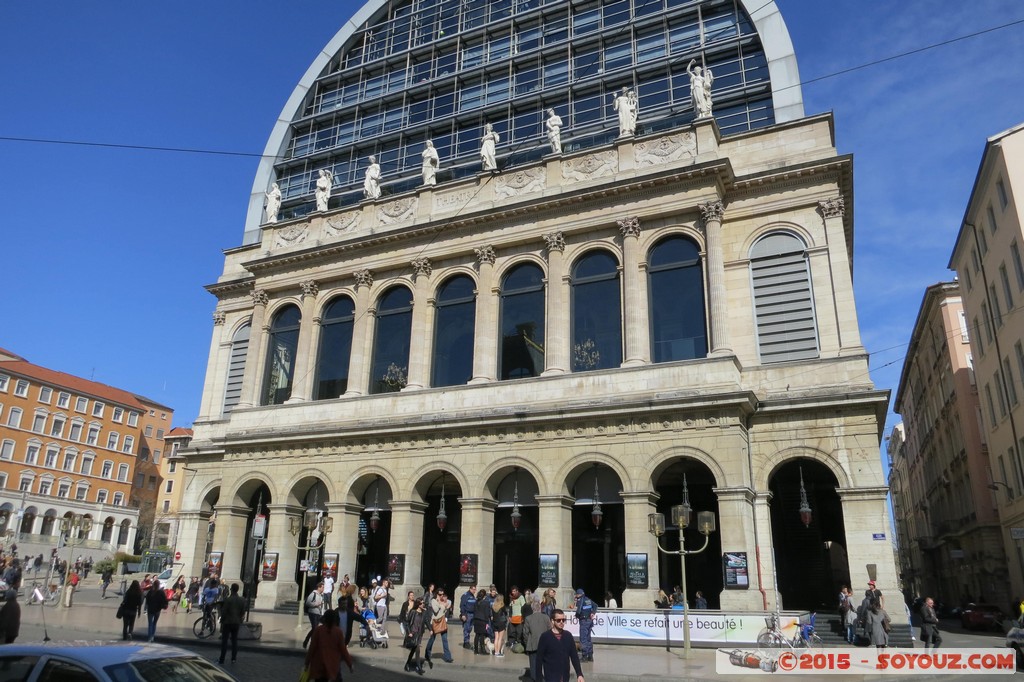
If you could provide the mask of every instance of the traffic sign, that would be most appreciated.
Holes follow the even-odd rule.
[[[174,557],[176,561],[181,559],[181,555],[182,556],[180,551],[176,551]]]

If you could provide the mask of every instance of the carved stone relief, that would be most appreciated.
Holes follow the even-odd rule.
[[[386,203],[378,208],[378,219],[380,223],[385,225],[397,223],[412,218],[416,210],[417,200],[415,197],[409,197],[402,199],[398,199]]]
[[[569,181],[584,181],[616,174],[617,168],[617,153],[613,151],[604,151],[563,161],[562,166],[562,179]]]
[[[275,235],[274,248],[286,248],[298,245],[305,241],[308,235],[309,223],[302,223],[283,228],[275,231]]]
[[[497,176],[495,183],[495,196],[500,199],[513,197],[533,192],[541,191],[545,188],[546,170],[541,167],[535,167]]]
[[[682,159],[694,159],[697,149],[696,141],[692,133],[687,132],[682,134],[670,135],[658,139],[638,143],[634,145],[634,156],[637,167],[642,167],[670,163]]]
[[[361,215],[361,211],[351,211],[327,218],[325,225],[325,230],[328,236],[338,236],[353,232],[359,226]]]

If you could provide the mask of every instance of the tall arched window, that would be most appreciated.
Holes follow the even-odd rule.
[[[412,316],[412,293],[405,286],[395,286],[388,290],[380,297],[377,307],[377,319],[373,350],[370,381],[370,393],[374,394],[399,391],[407,385],[408,373]]]
[[[766,235],[756,242],[750,251],[751,273],[759,352],[762,364],[818,357],[818,342],[808,261],[804,242],[793,234],[779,232]]]
[[[468,276],[461,275],[451,278],[441,286],[436,297],[436,312],[431,385],[438,387],[465,384],[472,378],[474,350],[475,303],[475,282]]]
[[[246,323],[237,329],[232,338],[229,357],[229,363],[224,395],[223,414],[228,415],[238,403],[240,399],[250,336],[250,324]]]
[[[659,241],[651,250],[648,257],[648,281],[651,339],[651,356],[654,363],[702,358],[707,356],[707,340],[704,291],[702,268],[698,246],[687,237],[673,236]]]
[[[347,390],[348,376],[354,324],[354,304],[350,298],[341,296],[330,303],[325,309],[321,317],[321,331],[318,358],[316,399],[320,400],[341,397]]]
[[[500,318],[499,325],[501,336],[499,351],[500,379],[540,376],[545,366],[545,306],[544,275],[540,267],[529,262],[513,267],[503,279],[500,289]]]
[[[574,266],[572,273],[572,367],[574,372],[611,368],[620,366],[622,359],[620,287],[617,260],[607,251],[593,251],[582,257]]]
[[[265,378],[262,405],[280,405],[290,398],[294,377],[294,366],[297,352],[301,313],[297,306],[289,305],[276,313],[271,324],[268,345],[267,365]]]

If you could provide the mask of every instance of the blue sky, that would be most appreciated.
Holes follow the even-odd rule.
[[[240,244],[256,158],[0,141],[0,345],[42,365],[141,393],[176,409],[175,424],[188,426],[198,414],[216,300],[202,288],[220,276],[223,250]],[[0,27],[0,136],[260,153],[283,105],[312,59],[360,5],[336,0],[225,0],[155,4],[126,1],[36,3],[8,0]],[[855,281],[859,317],[876,387],[895,389],[912,327],[926,285],[953,278],[946,266],[986,138],[1024,120],[1024,23],[803,86],[806,113],[835,112],[837,150],[854,155]],[[1017,0],[939,1],[777,0],[795,47],[801,78],[806,81],[1024,18],[1024,5]]]

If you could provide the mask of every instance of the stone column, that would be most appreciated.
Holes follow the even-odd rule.
[[[546,530],[540,534],[538,545],[538,554],[557,554],[559,558],[559,584],[556,589],[558,594],[557,603],[563,610],[571,606],[573,597],[572,574],[572,513],[574,498],[562,495],[539,495],[534,496],[539,506],[539,527]],[[547,588],[537,588],[541,591]]]
[[[497,507],[497,500],[485,498],[459,498],[462,514],[461,543],[460,554],[478,554],[477,584],[485,586],[494,582],[493,552],[494,548],[494,513]]]
[[[295,518],[301,521],[304,510],[300,505],[278,504],[268,504],[268,524],[266,541],[264,545],[264,552],[274,552],[278,554],[278,568],[276,581],[260,581],[256,603],[256,608],[264,609],[272,609],[287,601],[296,600],[298,593],[298,587],[295,580],[295,573],[297,565],[297,536],[290,533],[290,519]]]
[[[345,396],[362,395],[369,392],[369,373],[371,369],[371,358],[374,327],[375,309],[371,309],[369,297],[373,279],[371,271],[364,269],[355,272],[356,290],[352,346],[350,358],[348,383]]]
[[[246,543],[246,531],[247,519],[250,512],[249,508],[231,506],[227,505],[223,506],[217,505],[217,521],[213,546],[213,551],[223,551],[223,560],[221,577],[226,580],[241,580],[241,575],[243,550]]]
[[[354,577],[356,569],[359,533],[359,520],[364,506],[347,502],[327,503],[328,513],[334,521],[334,527],[332,532],[327,538],[327,552],[335,552],[339,553],[338,574],[338,582],[346,573]]]
[[[641,275],[641,259],[639,241],[641,230],[639,220],[636,216],[617,221],[623,241],[623,288],[624,292],[623,309],[625,348],[623,367],[649,364],[651,358],[648,306],[644,294],[645,287]]]
[[[659,552],[657,544],[657,538],[648,532],[648,514],[656,513],[656,503],[660,495],[654,491],[620,492],[624,504],[625,526],[625,552],[630,553],[642,553],[647,555],[648,577],[648,588],[629,588],[624,590],[621,605],[624,609],[652,609],[653,602],[657,597],[660,585],[659,562]]]
[[[301,318],[291,395],[287,403],[305,402],[311,399],[312,374],[315,370],[315,360],[313,346],[314,329],[319,326],[320,318],[315,316],[318,291],[318,282],[311,280],[307,280],[300,283],[302,293]]]
[[[430,294],[429,286],[432,266],[428,258],[420,257],[411,262],[415,277],[415,285],[407,383],[403,390],[417,390],[429,386],[431,366],[430,356],[433,343],[434,301]]]
[[[750,611],[763,610],[764,606],[757,575],[757,547],[754,520],[754,510],[755,496],[752,489],[745,487],[725,488],[719,487],[713,489],[717,497],[718,505],[717,531],[720,535],[722,552],[743,551],[747,553],[748,561],[748,588],[740,590],[723,590],[720,594],[721,611]]]
[[[424,515],[428,505],[424,502],[408,500],[391,500],[390,505],[392,512],[392,530],[390,546],[392,553],[405,554],[405,579],[407,585],[416,586],[421,585],[423,531]]]
[[[211,340],[204,386],[199,415],[196,421],[202,421],[221,417],[221,409],[215,407],[217,397],[223,398],[224,386],[220,371],[223,359],[230,350],[231,338],[225,339],[225,326],[226,314],[222,311],[218,310],[213,313],[213,321],[214,327]]]
[[[863,587],[869,579],[868,565],[874,564],[877,587],[885,597],[887,610],[893,623],[907,623],[906,615],[900,605],[902,600],[897,576],[895,572],[896,563],[892,543],[892,537],[887,504],[888,488],[884,486],[857,488],[836,488],[842,505],[851,587]],[[876,539],[875,534],[883,534],[882,539]]]
[[[247,350],[239,407],[252,407],[260,403],[259,398],[262,381],[262,359],[266,343],[267,329],[265,328],[266,309],[269,299],[267,291],[263,289],[254,289],[251,293],[254,306],[252,316],[249,344]]]
[[[708,270],[708,295],[710,306],[711,356],[733,355],[728,334],[728,311],[722,238],[722,220],[724,209],[721,200],[700,205],[706,241],[707,266]]]
[[[548,253],[547,294],[547,322],[545,330],[545,369],[542,375],[564,374],[570,370],[569,358],[570,320],[568,296],[568,278],[564,270],[564,257],[565,241],[562,232],[555,232],[543,236]]]
[[[866,352],[861,342],[852,281],[852,259],[848,249],[844,225],[845,205],[844,200],[842,196],[823,201],[818,204],[824,223],[837,316],[840,350],[840,355],[859,354]]]
[[[209,521],[212,515],[210,512],[194,511],[183,511],[178,513],[178,533],[176,539],[175,549],[181,552],[182,556],[181,562],[183,565],[182,572],[190,576],[195,575],[200,575],[206,561],[205,552]],[[117,527],[113,531],[112,539],[116,540]]]
[[[769,491],[755,491],[753,502],[756,523],[757,537],[760,543],[760,552],[758,552],[758,546],[754,544],[755,550],[754,556],[748,556],[748,570],[756,576],[759,561],[761,574],[763,582],[762,586],[768,603],[768,610],[780,610],[786,608],[778,594],[775,578],[774,545],[772,530],[770,502],[773,494]],[[723,542],[723,552],[726,548]]]
[[[473,368],[473,377],[469,383],[474,384],[493,381],[496,375],[499,331],[498,327],[498,289],[493,287],[493,273],[496,256],[493,247],[488,245],[474,249],[478,261],[479,275],[477,290]]]

